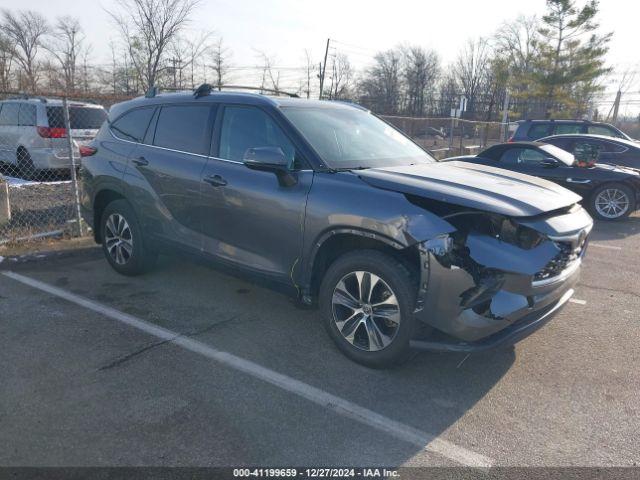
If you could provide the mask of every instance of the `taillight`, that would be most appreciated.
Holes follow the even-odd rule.
[[[514,139],[512,135],[507,141],[507,143],[513,143],[514,141]]]
[[[88,157],[93,155],[97,152],[97,148],[91,147],[92,146],[81,145],[79,148],[79,152],[81,157]]]
[[[37,131],[39,135],[43,138],[67,138],[67,131],[65,128],[53,127],[37,127]]]

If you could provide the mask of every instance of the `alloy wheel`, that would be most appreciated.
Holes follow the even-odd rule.
[[[603,217],[610,219],[618,218],[624,215],[630,207],[630,200],[624,191],[614,188],[608,188],[600,192],[595,199],[595,206],[597,213]]]
[[[398,332],[401,319],[399,303],[395,294],[389,285],[380,277],[372,273],[364,271],[356,271],[347,274],[339,281],[334,289],[332,297],[332,305],[333,319],[338,330],[349,343],[358,348],[367,351],[378,351],[387,347],[394,339]]]
[[[117,213],[113,213],[108,218],[105,225],[104,239],[106,248],[110,256],[115,263],[119,265],[125,265],[131,259],[133,252],[133,241],[131,229],[128,223],[124,217]]]

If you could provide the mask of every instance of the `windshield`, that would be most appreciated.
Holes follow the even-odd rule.
[[[406,165],[434,161],[432,157],[402,134],[392,127],[368,112],[354,108],[300,107],[283,107],[282,110],[285,115],[301,133],[330,168],[339,169],[370,168]]]
[[[575,162],[575,158],[573,154],[566,151],[554,145],[548,144],[543,145],[539,148],[569,166],[573,165]]]

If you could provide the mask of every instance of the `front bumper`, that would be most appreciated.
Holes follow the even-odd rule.
[[[494,263],[488,273],[480,279],[465,269],[442,262],[439,251],[426,243],[422,249],[422,286],[415,314],[418,319],[432,328],[427,339],[413,339],[410,345],[418,350],[473,352],[516,343],[546,324],[571,297],[579,277],[582,259],[586,249],[586,240],[582,246],[580,256],[557,275],[542,280],[536,278],[535,274],[540,264],[546,263],[545,257],[552,254],[546,248],[510,253],[504,244],[498,244],[494,239],[486,239],[484,247],[495,243],[497,247],[491,258],[487,258],[487,250],[471,248],[471,254]],[[537,256],[542,259],[532,261]]]

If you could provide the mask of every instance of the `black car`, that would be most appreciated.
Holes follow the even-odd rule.
[[[110,265],[121,274],[136,275],[151,268],[159,252],[187,251],[234,272],[287,292],[308,305],[317,305],[330,336],[347,356],[368,366],[385,366],[403,361],[413,348],[447,351],[475,351],[515,342],[542,326],[572,296],[593,222],[574,193],[544,180],[462,162],[438,163],[405,135],[360,107],[339,103],[226,92],[203,86],[194,93],[153,94],[113,106],[95,141],[84,149],[81,168],[83,216],[90,223]],[[210,303],[216,305],[216,291],[211,291]]]
[[[588,166],[580,166],[572,154],[554,145],[540,142],[514,142],[491,146],[475,156],[453,158],[448,160],[459,160],[476,164],[496,167],[539,177],[552,181],[575,192],[581,196],[584,204],[596,218],[604,220],[614,220],[626,217],[639,207],[640,199],[640,174],[631,169],[596,163]]]
[[[574,154],[587,149],[595,150],[597,153],[597,162],[627,167],[640,170],[640,143],[623,139],[614,138],[598,135],[557,135],[540,139],[541,142],[554,145]]]
[[[552,120],[522,120],[516,122],[516,130],[508,141],[533,141],[545,137],[553,135],[570,134],[593,134],[633,141],[630,137],[614,126],[607,123],[582,120]]]

